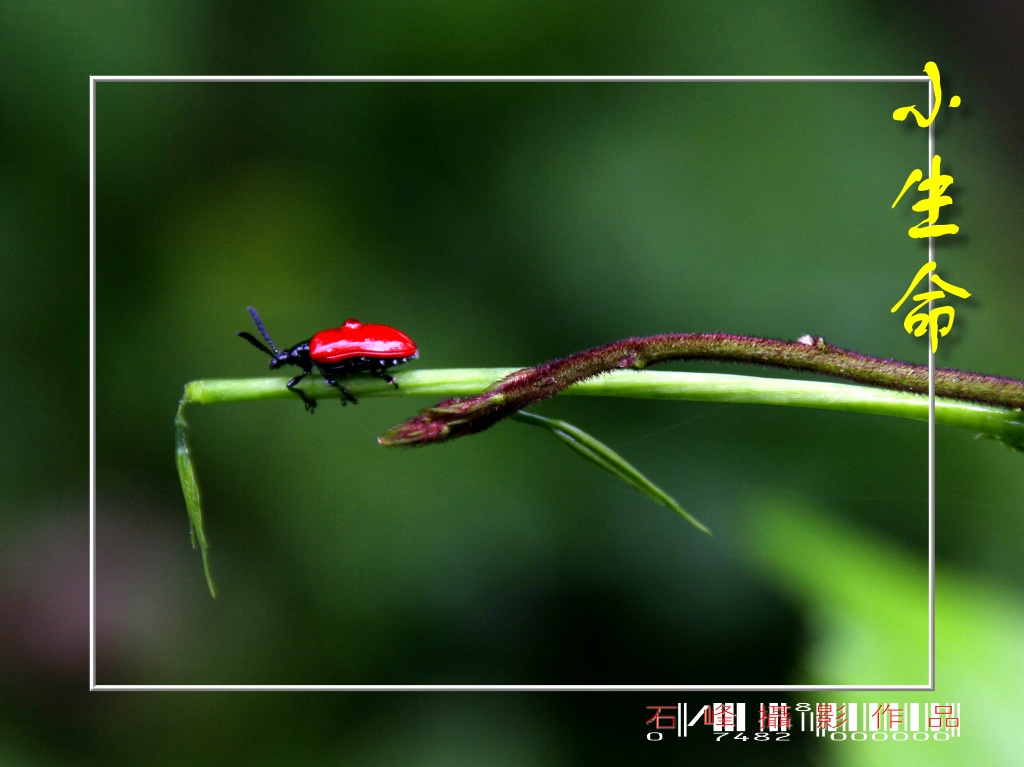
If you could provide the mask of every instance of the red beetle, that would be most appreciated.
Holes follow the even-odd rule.
[[[295,387],[315,366],[326,382],[340,390],[342,406],[348,401],[355,404],[358,400],[337,381],[357,372],[368,372],[398,388],[396,380],[386,372],[389,367],[404,363],[418,356],[418,347],[407,335],[390,326],[375,324],[364,324],[354,319],[347,320],[342,327],[323,331],[308,340],[286,350],[279,350],[271,339],[255,309],[247,307],[256,327],[270,349],[248,332],[240,331],[236,334],[270,356],[269,368],[275,369],[288,364],[301,368],[302,373],[288,381],[287,388],[299,395],[308,411],[312,414],[317,402]]]

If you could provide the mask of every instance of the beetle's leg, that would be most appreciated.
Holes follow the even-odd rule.
[[[321,374],[324,378],[325,382],[339,390],[342,396],[340,398],[341,405],[343,406],[350,402],[354,404],[358,404],[358,399],[328,373],[322,370],[321,369]]]
[[[380,368],[372,369],[371,374],[382,379],[396,389],[399,388],[397,383],[393,376],[390,375],[387,371],[388,364],[382,362]]]
[[[299,395],[303,402],[306,410],[312,414],[316,406],[316,400],[310,398],[301,390],[294,387],[308,374],[305,371],[289,380],[286,385],[289,390]]]

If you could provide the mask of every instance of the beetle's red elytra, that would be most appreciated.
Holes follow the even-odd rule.
[[[316,334],[309,342],[309,353],[313,362],[320,365],[333,364],[356,357],[364,356],[399,359],[406,359],[417,355],[417,346],[406,334],[390,326],[377,324],[365,324],[353,319],[348,319],[341,328],[326,330]]]
[[[386,381],[397,389],[397,383],[387,369],[418,357],[418,347],[404,332],[386,325],[366,324],[354,319],[347,320],[342,327],[319,332],[310,339],[285,350],[278,349],[267,332],[254,307],[247,307],[257,329],[269,348],[245,330],[236,333],[270,357],[269,368],[274,369],[287,365],[295,365],[303,371],[287,383],[287,388],[299,395],[310,414],[315,410],[316,401],[295,386],[315,368],[328,384],[339,389],[342,395],[340,404],[357,403],[356,398],[338,380],[360,372],[367,372]]]

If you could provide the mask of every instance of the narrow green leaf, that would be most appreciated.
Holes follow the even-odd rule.
[[[605,471],[628,484],[655,502],[670,508],[704,533],[711,535],[711,531],[702,523],[683,509],[670,495],[652,482],[637,469],[608,446],[580,429],[564,421],[548,418],[524,411],[520,411],[511,417],[517,420],[544,428],[579,455]]]
[[[217,598],[210,568],[208,553],[209,546],[204,532],[199,488],[193,462],[190,455],[186,437],[187,425],[183,416],[183,409],[186,403],[185,398],[180,403],[175,422],[175,439],[176,445],[175,460],[190,523],[190,538],[194,549],[198,545],[201,555],[205,577],[212,597]]]

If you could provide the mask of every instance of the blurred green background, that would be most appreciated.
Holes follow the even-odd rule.
[[[562,398],[535,409],[577,424],[620,451],[716,531],[712,540],[574,457],[539,431],[514,423],[436,449],[381,450],[374,438],[432,400],[368,399],[353,409],[325,401],[311,419],[297,401],[193,408],[188,412],[220,598],[208,598],[174,472],[172,418],[183,384],[191,379],[264,375],[266,360],[236,337],[254,304],[281,346],[352,317],[405,329],[422,348],[416,368],[526,365],[626,336],[668,331],[719,331],[794,339],[806,332],[866,353],[923,361],[925,348],[889,311],[925,258],[924,244],[908,238],[911,198],[889,209],[909,171],[927,164],[926,131],[891,121],[892,109],[924,100],[923,83],[103,83],[96,85],[95,452],[96,680],[101,684],[921,685],[926,683],[926,432],[923,424],[794,409]],[[593,764],[638,757],[722,759],[721,743],[644,740],[646,704],[768,698],[758,693],[86,694],[88,611],[88,75],[263,74],[472,74],[915,75],[932,58],[965,106],[939,114],[938,142],[961,234],[939,240],[940,275],[970,291],[938,363],[1024,378],[1020,341],[1019,62],[999,48],[1021,22],[949,5],[859,3],[831,10],[814,3],[465,4],[295,5],[273,9],[196,3],[3,6],[0,45],[13,65],[3,88],[4,332],[12,346],[3,465],[2,620],[1,764],[282,761],[364,764]],[[954,763],[970,752],[996,763],[1014,747],[1000,714],[1024,702],[1008,683],[1020,669],[1022,456],[968,433],[937,432],[938,671],[935,693],[886,693],[887,699],[961,702],[966,736],[951,744],[826,744],[807,735],[762,749],[764,763]],[[879,693],[775,693],[773,700],[878,700]],[[764,372],[707,364],[680,369]]]

